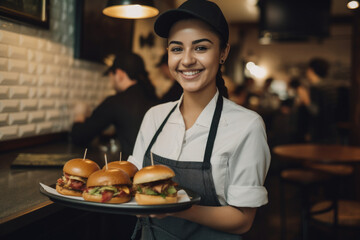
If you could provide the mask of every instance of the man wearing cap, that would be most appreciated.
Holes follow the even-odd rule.
[[[111,84],[116,93],[115,95],[107,97],[92,113],[87,119],[83,111],[75,111],[74,123],[72,127],[71,138],[74,144],[86,147],[91,143],[94,138],[98,136],[111,125],[115,125],[116,135],[120,142],[122,154],[124,159],[132,153],[138,131],[144,115],[149,108],[157,103],[157,99],[154,88],[149,79],[143,60],[139,55],[132,53],[123,53],[116,57],[112,65],[104,74],[110,77]]]

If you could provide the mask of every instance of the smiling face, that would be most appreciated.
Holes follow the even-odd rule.
[[[169,68],[171,73],[183,88],[184,92],[195,93],[207,91],[214,93],[216,92],[216,77],[219,67],[219,63],[221,59],[225,60],[228,52],[228,47],[221,51],[220,44],[220,40],[217,34],[212,31],[207,24],[199,20],[193,19],[187,19],[176,22],[172,27],[170,31],[168,40]]]

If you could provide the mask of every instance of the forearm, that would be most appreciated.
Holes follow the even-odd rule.
[[[256,213],[256,208],[237,208],[230,206],[213,207],[209,206],[205,206],[194,205],[190,209],[174,214],[174,216],[198,223],[218,230],[227,232],[235,234],[242,234],[250,230]]]

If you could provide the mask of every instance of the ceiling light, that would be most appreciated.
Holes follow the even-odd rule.
[[[103,14],[112,17],[116,18],[135,19],[139,19],[150,18],[155,16],[158,15],[159,11],[158,9],[154,7],[153,0],[108,0],[106,7],[103,10]]]
[[[349,0],[347,4],[348,9],[357,9],[359,6],[359,1],[357,0]]]

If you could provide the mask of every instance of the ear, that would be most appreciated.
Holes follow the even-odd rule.
[[[225,49],[222,50],[220,55],[220,59],[224,61],[224,63],[227,58],[230,50],[230,46],[229,43],[227,43]]]

